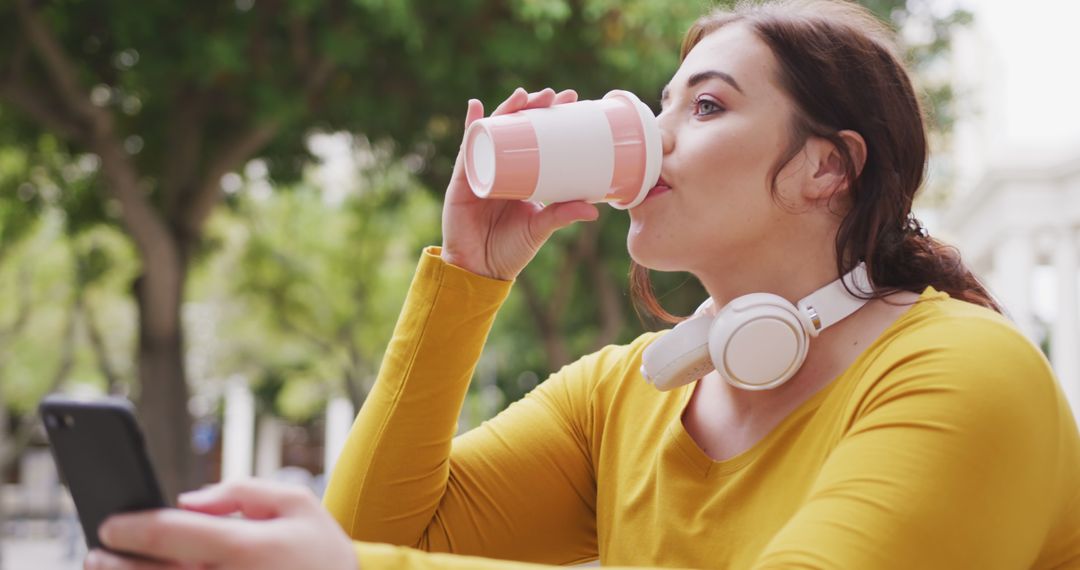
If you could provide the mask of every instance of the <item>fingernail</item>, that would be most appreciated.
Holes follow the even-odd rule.
[[[111,544],[113,536],[113,527],[109,522],[104,522],[99,526],[98,531],[98,535],[101,541],[106,544]],[[100,559],[100,553],[99,556]]]
[[[89,552],[86,558],[84,563],[87,570],[95,570],[101,568],[102,564],[102,557],[98,550],[95,549]]]
[[[178,495],[178,502],[185,503],[199,502],[208,499],[210,494],[208,487],[204,489],[201,489],[184,492]]]

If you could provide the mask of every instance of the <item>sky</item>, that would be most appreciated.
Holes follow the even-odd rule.
[[[958,127],[957,138],[961,183],[969,183],[986,164],[1018,161],[1028,164],[1054,161],[1080,147],[1080,85],[1080,64],[1076,60],[1080,50],[1080,35],[1075,32],[1076,22],[1080,21],[1080,3],[1073,0],[969,0],[962,4],[974,13],[975,21],[970,28],[959,32],[954,43],[955,51],[953,71],[961,113],[968,121]],[[935,0],[938,4],[953,3],[946,0]]]

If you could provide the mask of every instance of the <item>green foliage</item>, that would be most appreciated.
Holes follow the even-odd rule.
[[[124,287],[135,268],[134,255],[126,241],[117,231],[103,228],[75,236],[67,232],[63,211],[46,205],[21,241],[12,247],[0,266],[0,297],[9,300],[0,306],[0,399],[18,413],[30,413],[55,380],[66,382],[69,388],[80,383],[95,391],[105,391],[106,382],[96,355],[87,338],[88,319],[93,318],[96,325],[106,331],[105,348],[117,367],[116,371],[124,380],[131,377],[131,342],[134,336],[133,307]],[[61,379],[55,376],[64,366],[64,345],[71,319],[75,319],[76,330],[71,365]],[[95,310],[92,315],[74,308],[77,295]],[[22,311],[26,313],[24,325],[16,326]]]
[[[221,245],[193,277],[192,300],[210,305],[221,325],[212,368],[216,376],[242,374],[252,379],[261,404],[270,412],[295,420],[307,420],[328,397],[352,391],[363,395],[369,389],[405,294],[420,247],[438,242],[439,202],[419,186],[403,162],[391,160],[387,150],[360,144],[361,154],[372,163],[361,174],[355,186],[338,197],[329,196],[312,182],[303,182],[286,192],[259,193],[266,180],[250,179],[234,199],[233,213],[220,213],[210,226],[210,237]]]

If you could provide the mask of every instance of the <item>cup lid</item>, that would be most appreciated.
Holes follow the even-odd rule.
[[[618,209],[628,209],[638,205],[644,200],[651,188],[655,186],[659,179],[663,156],[661,136],[656,118],[651,109],[632,93],[624,90],[613,90],[604,95],[604,99],[617,98],[624,100],[636,110],[641,122],[645,143],[645,170],[641,186],[634,199],[628,202],[611,202],[610,205]]]

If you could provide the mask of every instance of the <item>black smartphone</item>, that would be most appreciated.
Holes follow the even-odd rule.
[[[46,429],[52,453],[62,480],[71,493],[89,549],[104,548],[98,536],[98,528],[107,517],[116,513],[168,507],[156,477],[130,402],[122,398],[111,397],[89,401],[49,396],[39,405],[39,412]]]

